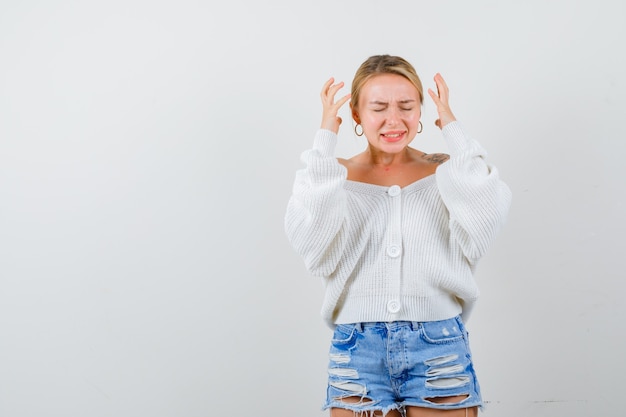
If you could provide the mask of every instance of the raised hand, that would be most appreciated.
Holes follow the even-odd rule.
[[[322,100],[323,110],[321,128],[333,131],[333,132],[338,133],[339,127],[343,120],[338,115],[339,110],[350,98],[350,94],[345,95],[335,102],[335,95],[344,85],[343,81],[333,85],[335,79],[331,77],[324,85],[320,95]]]
[[[448,102],[449,100],[449,90],[443,78],[440,73],[437,73],[434,78],[437,88],[437,94],[429,87],[428,92],[436,106],[438,114],[438,118],[434,123],[441,129],[447,124],[456,120],[456,119],[451,110]]]

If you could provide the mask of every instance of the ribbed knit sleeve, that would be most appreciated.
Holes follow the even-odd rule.
[[[465,256],[472,265],[485,254],[506,219],[511,201],[511,190],[500,178],[497,169],[486,162],[486,152],[479,143],[468,136],[459,122],[452,122],[443,127],[442,132],[450,150],[450,159],[438,167],[436,175],[438,187],[443,201],[449,212],[449,224],[451,236],[462,249]]]
[[[288,203],[285,218],[285,228],[287,236],[297,253],[301,255],[308,270],[315,276],[328,276],[335,270],[341,256],[343,248],[346,244],[346,237],[341,232],[347,220],[346,209],[346,196],[343,187],[347,177],[347,169],[338,162],[334,155],[338,135],[331,131],[320,129],[315,136],[313,148],[303,153],[300,158],[306,167],[297,172],[293,187],[293,191]]]

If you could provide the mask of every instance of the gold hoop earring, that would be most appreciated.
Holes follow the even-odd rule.
[[[360,124],[356,124],[354,128],[355,134],[360,137],[361,136],[365,133],[364,132],[362,126]],[[362,127],[361,128],[360,134],[357,130],[358,127]]]
[[[419,126],[417,132],[417,134],[421,133],[423,130],[423,125],[421,121],[419,121]]]

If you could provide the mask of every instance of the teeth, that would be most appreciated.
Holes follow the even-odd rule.
[[[401,135],[399,134],[386,134],[385,136],[390,137],[394,137],[392,138],[398,137]]]

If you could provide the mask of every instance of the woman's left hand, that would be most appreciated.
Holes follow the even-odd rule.
[[[438,118],[434,123],[441,129],[447,124],[456,120],[451,110],[448,102],[449,98],[449,91],[446,83],[440,73],[437,73],[434,78],[437,88],[437,94],[429,87],[428,92],[436,106],[438,114]]]

